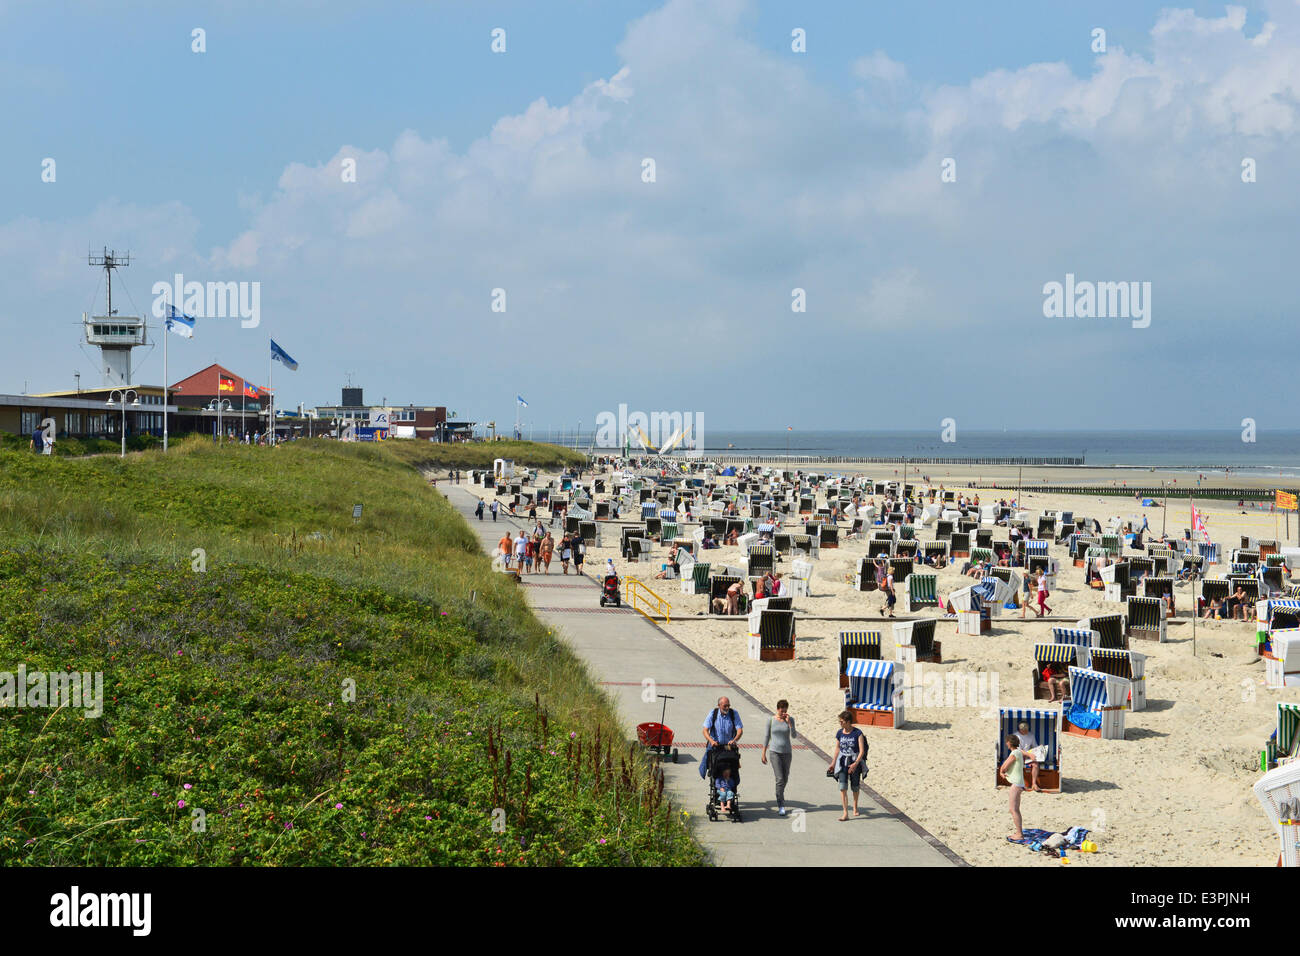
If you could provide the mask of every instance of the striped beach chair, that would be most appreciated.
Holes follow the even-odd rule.
[[[893,625],[895,644],[895,660],[906,663],[924,662],[931,663],[942,663],[941,650],[941,642],[935,640],[935,630],[937,622],[934,618],[915,621],[897,622]]]
[[[838,528],[831,524],[823,524],[820,529],[819,540],[819,547],[827,549],[837,549],[839,545],[839,535]]]
[[[919,550],[920,542],[914,539],[901,539],[896,542],[895,549],[895,554],[900,557],[906,557],[915,558]]]
[[[994,561],[994,554],[991,548],[984,548],[976,546],[971,549],[970,556],[970,560],[973,565],[978,565],[986,562],[992,564]]]
[[[1119,556],[1122,550],[1121,537],[1117,534],[1111,533],[1101,535],[1100,546],[1112,556]]]
[[[881,660],[882,631],[840,631],[839,636],[839,686],[846,689],[849,685],[847,671],[848,661],[855,658],[870,660]]]
[[[1251,788],[1278,836],[1279,855],[1277,866],[1288,868],[1300,868],[1300,764],[1289,763],[1275,768],[1265,773]]]
[[[1077,628],[1051,627],[1051,632],[1054,644],[1063,645],[1073,645],[1083,649],[1088,649],[1099,646],[1100,636],[1097,632],[1089,629]]]
[[[752,545],[748,554],[747,570],[749,576],[759,576],[774,569],[775,553],[772,546]]]
[[[1152,640],[1165,643],[1167,636],[1165,609],[1164,604],[1159,599],[1142,597],[1129,597],[1126,606],[1126,632],[1130,639]]]
[[[946,541],[950,539],[953,533],[955,526],[954,520],[940,519],[936,521],[936,540],[942,541]]]
[[[1125,739],[1125,716],[1131,691],[1131,681],[1112,675],[1077,667],[1070,667],[1071,703],[1063,715],[1062,729],[1065,733],[1108,740]]]
[[[1287,702],[1276,702],[1275,728],[1261,754],[1261,771],[1266,771],[1274,767],[1300,761],[1300,704]]]
[[[1047,682],[1040,678],[1045,666],[1055,664],[1054,673],[1062,673],[1067,668],[1077,665],[1081,648],[1077,645],[1070,643],[1055,643],[1049,644],[1039,643],[1034,646],[1035,667],[1031,677],[1033,700],[1051,700],[1051,691]]]
[[[793,596],[810,596],[811,579],[813,570],[813,565],[811,561],[796,559],[792,561],[788,582]]]
[[[1120,614],[1099,615],[1079,620],[1075,626],[1080,629],[1095,631],[1099,636],[1098,642],[1092,645],[1108,649],[1121,650],[1128,650],[1128,641],[1125,632],[1125,616]]]
[[[897,556],[890,558],[887,563],[896,583],[905,581],[913,572],[914,566],[914,562],[911,558]]]
[[[1047,556],[1049,552],[1049,542],[1045,540],[1037,540],[1032,539],[1024,541],[1026,557],[1041,556]]]
[[[974,530],[974,537],[973,541],[974,547],[987,549],[991,550],[993,546],[992,529],[982,528]]]
[[[1148,597],[1159,598],[1167,594],[1172,594],[1174,590],[1174,581],[1172,577],[1148,576],[1143,581],[1143,596]]]
[[[710,575],[711,565],[706,562],[698,562],[693,565],[688,575],[684,567],[682,572],[681,589],[682,593],[699,595],[700,594],[710,594]]]
[[[853,716],[853,724],[900,729],[905,723],[903,692],[905,665],[896,661],[850,658],[845,666],[849,684],[845,692],[845,707]]]
[[[889,557],[893,555],[895,543],[892,537],[888,539],[873,539],[868,542],[867,557],[873,558],[878,556]]]
[[[1130,682],[1130,694],[1127,704],[1130,711],[1141,711],[1146,709],[1146,688],[1144,675],[1146,656],[1137,652],[1096,647],[1087,652],[1086,658],[1080,661],[1080,665],[1091,670],[1125,679]]]
[[[922,545],[923,552],[928,559],[936,555],[941,555],[946,559],[949,554],[949,543],[946,541],[934,541],[932,542],[924,542]]]
[[[918,609],[928,607],[938,607],[939,603],[937,592],[937,576],[932,574],[912,573],[905,580],[903,607],[903,613],[910,613]]]
[[[749,635],[748,653],[751,659],[762,661],[784,661],[793,660],[795,656],[795,623],[793,611],[765,608],[753,611],[748,615]]]
[[[1212,543],[1198,542],[1196,552],[1203,560],[1203,565],[1207,567],[1219,562],[1220,546],[1218,543]]]
[[[1063,783],[1061,757],[1061,711],[1057,709],[1019,708],[999,708],[997,735],[995,750],[995,786],[1000,788],[1011,785],[999,770],[1009,754],[1005,741],[1008,735],[1018,734],[1019,723],[1026,722],[1038,745],[1047,747],[1046,758],[1039,763],[1039,785],[1046,792],[1061,793]],[[1029,769],[1026,765],[1025,787],[1030,785]]]

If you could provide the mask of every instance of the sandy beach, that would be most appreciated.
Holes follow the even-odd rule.
[[[1267,689],[1254,647],[1255,622],[1205,621],[1191,622],[1192,586],[1177,589],[1178,615],[1169,622],[1167,643],[1134,641],[1130,648],[1147,655],[1147,710],[1127,714],[1125,740],[1103,740],[1064,735],[1061,749],[1063,793],[1025,793],[1024,826],[1059,831],[1078,825],[1091,829],[1101,852],[1071,855],[1082,866],[1213,865],[1274,865],[1276,837],[1249,788],[1259,777],[1259,752],[1273,727],[1276,700],[1300,701],[1300,688]],[[994,789],[996,716],[972,688],[986,687],[1000,706],[1032,706],[1033,644],[1051,641],[1051,623],[1004,610],[988,635],[959,635],[951,618],[936,627],[945,663],[913,665],[904,728],[868,728],[870,785],[971,863],[983,866],[1056,866],[1050,858],[1004,841],[1010,829],[1006,790]],[[879,594],[855,591],[851,579],[866,542],[845,541],[815,562],[811,596],[797,598],[796,660],[759,663],[748,658],[746,617],[707,617],[705,597],[681,594],[678,581],[654,581],[662,549],[652,562],[625,563],[617,551],[620,522],[602,522],[602,545],[587,554],[587,572],[597,575],[610,558],[623,578],[636,575],[671,603],[670,633],[767,706],[787,697],[802,733],[829,749],[844,698],[837,681],[839,631],[885,628],[886,645],[893,645]],[[1009,491],[978,491],[985,503],[1012,496],[1023,473],[1022,507],[1036,514],[1054,508],[1106,521],[1114,515],[1178,537],[1190,523],[1186,499],[1171,499],[1169,511],[1116,495],[1036,495],[1033,485],[1127,482],[1133,486],[1189,481],[1188,473],[1139,470],[970,466],[932,466],[920,469],[934,485],[961,492],[972,482],[1007,482]],[[1196,503],[1225,554],[1245,535],[1295,544],[1297,529],[1267,509],[1209,500]],[[1083,570],[1073,567],[1063,545],[1051,545],[1062,567],[1049,602],[1056,616],[1074,619],[1122,611],[1124,605],[1104,602],[1102,592],[1084,587]],[[863,473],[881,481],[902,477],[903,466],[874,465],[809,468],[822,474]],[[771,777],[753,756],[746,782],[750,801],[771,799]],[[973,582],[961,574],[958,565],[937,571],[940,596]],[[709,551],[710,563],[744,566],[738,547]],[[1263,481],[1218,473],[1205,483],[1242,488]],[[824,793],[798,795],[805,800],[838,801],[829,780]],[[920,541],[934,541],[933,527],[917,531]],[[924,486],[914,466],[908,466],[909,480]],[[1006,541],[1008,529],[998,526],[993,540]],[[1226,575],[1226,565],[1218,564],[1209,576]],[[756,727],[764,715],[743,715]],[[491,489],[473,489],[491,501]]]

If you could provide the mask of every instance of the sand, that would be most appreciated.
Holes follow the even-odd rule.
[[[1274,865],[1277,837],[1250,790],[1259,775],[1259,753],[1273,728],[1276,700],[1300,701],[1300,688],[1267,689],[1254,650],[1255,622],[1197,621],[1193,642],[1190,585],[1175,593],[1180,615],[1169,623],[1167,643],[1136,641],[1130,647],[1147,655],[1148,709],[1127,715],[1125,740],[1101,740],[1065,735],[1061,746],[1063,793],[1023,795],[1024,826],[1060,831],[1076,825],[1091,829],[1101,852],[1071,855],[1075,866]],[[1050,624],[1004,610],[989,635],[959,636],[954,620],[940,621],[935,636],[942,642],[944,664],[914,664],[903,729],[868,728],[870,785],[973,864],[985,866],[1059,865],[1046,856],[1004,841],[1011,829],[1006,789],[994,789],[996,712],[986,705],[993,690],[1000,706],[1048,706],[1032,699],[1032,644],[1051,641]],[[681,594],[678,581],[652,581],[659,564],[625,563],[617,553],[620,522],[602,523],[602,544],[587,555],[587,571],[597,575],[611,557],[621,577],[638,576],[672,604],[670,632],[770,710],[781,696],[788,699],[802,733],[829,753],[844,697],[838,685],[838,632],[881,627],[881,597],[852,589],[851,577],[866,543],[850,541],[823,552],[815,565],[811,596],[797,598],[796,660],[762,663],[748,659],[746,619],[705,617],[706,597]],[[1121,497],[1029,495],[1021,499],[1027,510],[1060,509],[1105,520],[1113,515],[1147,521],[1158,534],[1165,512]],[[1073,567],[1063,546],[1051,546],[1062,567],[1049,602],[1055,614],[1073,619],[1122,611],[1123,605],[1103,601],[1102,592],[1083,588],[1083,571]],[[1283,539],[1280,516],[1206,501],[1203,507],[1211,536],[1227,552],[1243,535]],[[1009,477],[1014,490],[1017,468],[952,468],[953,475],[930,473],[934,483],[960,491],[962,479]],[[1080,469],[1025,468],[1026,483],[1082,484]],[[1150,471],[1100,470],[1099,480],[1151,484]],[[937,572],[941,596],[973,582],[951,567]],[[737,547],[725,547],[707,554],[711,563],[744,566]],[[1185,500],[1170,510],[1168,530],[1176,536],[1189,524]],[[750,776],[758,799],[769,798],[766,774]],[[893,468],[879,465],[859,469],[879,479],[893,479]],[[837,796],[829,780],[825,793],[797,797],[834,803]],[[1214,484],[1247,485],[1251,480],[1218,474]],[[922,529],[919,540],[934,540],[934,530]],[[1005,541],[1008,531],[999,526],[993,538]],[[981,490],[982,502],[1002,495]],[[756,727],[763,715],[743,715]],[[815,617],[846,617],[852,621],[819,620]],[[821,473],[852,471],[838,465]],[[1221,563],[1210,574],[1227,573]]]

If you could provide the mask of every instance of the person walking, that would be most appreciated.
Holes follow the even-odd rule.
[[[540,561],[545,573],[549,574],[549,569],[553,554],[555,543],[551,533],[547,530],[540,546]]]
[[[490,505],[490,511],[492,515],[492,521],[497,522],[499,506],[497,501],[493,500]]]
[[[575,533],[573,537],[572,546],[572,555],[576,574],[582,575],[586,549],[585,540],[580,533]]]
[[[716,706],[706,718],[702,726],[706,743],[706,749],[699,768],[700,777],[705,778],[711,751],[715,748],[729,747],[736,749],[743,732],[743,724],[738,713],[731,708],[729,698],[725,696],[718,698]],[[738,774],[733,783],[738,785],[739,779]]]
[[[566,531],[560,542],[560,557],[562,569],[562,573],[566,575],[569,573],[569,564],[572,558],[572,539]]]
[[[475,515],[479,521],[483,521],[484,507],[484,503],[480,498],[475,509]]]
[[[1046,605],[1046,600],[1050,593],[1047,586],[1047,575],[1045,571],[1038,574],[1036,593],[1038,606],[1038,613],[1040,617],[1053,613],[1050,607]]]
[[[776,798],[779,816],[786,816],[785,801],[785,788],[789,777],[792,755],[792,740],[797,736],[794,719],[788,712],[788,700],[782,699],[776,703],[776,715],[768,718],[760,761],[765,764],[769,763],[769,755],[774,777]]]
[[[868,747],[865,735],[852,724],[852,713],[846,709],[839,714],[840,729],[836,733],[836,755],[827,769],[827,774],[835,778],[839,786],[843,813],[837,820],[843,822],[849,819],[848,792],[851,787],[853,795],[853,817],[859,816],[859,794],[862,776],[866,770],[866,758]]]
[[[45,443],[43,430],[38,428],[32,432],[30,446],[35,453],[43,455]]]

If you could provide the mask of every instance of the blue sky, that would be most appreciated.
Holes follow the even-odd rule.
[[[260,4],[69,3],[64,7],[0,0],[0,74],[7,148],[0,151],[0,302],[0,391],[45,390],[95,381],[95,365],[79,347],[79,313],[91,308],[99,279],[83,260],[88,247],[131,248],[136,263],[122,277],[137,312],[149,310],[153,282],[183,271],[187,279],[261,282],[262,326],[210,318],[172,351],[173,379],[217,360],[253,379],[265,375],[267,334],[296,356],[301,370],[276,374],[284,404],[333,402],[348,373],[372,400],[440,402],[481,420],[513,421],[516,392],[539,427],[576,423],[625,402],[634,408],[702,411],[711,427],[928,427],[951,415],[967,428],[1232,426],[1249,414],[1265,429],[1291,423],[1266,384],[1291,376],[1300,96],[1300,8],[1291,0],[1242,5],[1105,2],[1075,4],[656,2]],[[1123,319],[1044,319],[1042,285],[1071,273],[1098,281],[1151,281],[1152,326],[1135,330]],[[160,349],[141,360],[140,379],[161,379]],[[939,162],[956,158],[957,183],[939,184]],[[1241,183],[1240,161],[1256,158],[1258,182]],[[507,30],[507,53],[490,52],[493,27]],[[192,28],[206,29],[207,53],[190,52]],[[1107,54],[1090,50],[1092,28],[1106,29]],[[357,160],[358,183],[340,182],[341,162]],[[792,28],[807,31],[807,53],[790,51]],[[490,311],[491,289],[506,289],[507,312]],[[794,287],[806,289],[807,313],[790,312]],[[641,182],[642,158],[656,159],[657,182]],[[57,182],[40,181],[43,158],[57,160]]]

